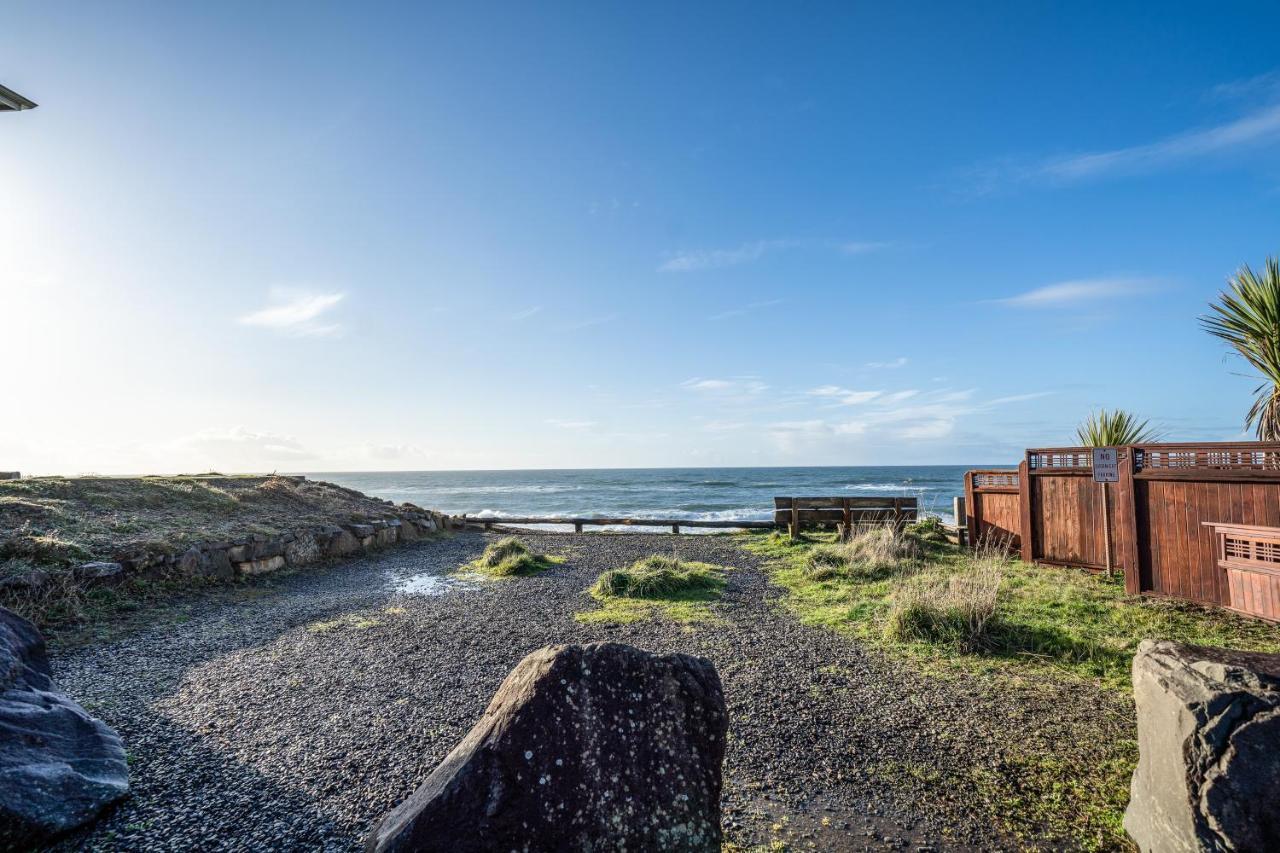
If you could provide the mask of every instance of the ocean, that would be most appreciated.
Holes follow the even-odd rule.
[[[771,520],[774,496],[916,496],[922,513],[937,515],[952,524],[952,497],[963,494],[963,473],[976,465],[960,466],[913,466],[734,468],[611,469],[308,473],[308,477],[334,482],[392,502],[408,502],[447,513],[496,518],[519,516],[585,516],[722,520]]]

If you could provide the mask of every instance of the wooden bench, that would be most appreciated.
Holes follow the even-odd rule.
[[[916,520],[918,516],[917,497],[775,497],[775,525],[788,527],[792,538],[796,537],[804,525],[817,526],[836,525],[843,537],[848,536],[854,524],[899,524]]]

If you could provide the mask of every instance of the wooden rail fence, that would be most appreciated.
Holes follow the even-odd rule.
[[[673,534],[679,534],[683,528],[754,529],[771,529],[776,525],[768,521],[740,521],[673,519],[578,517],[468,517],[464,515],[458,518],[465,525],[480,526],[489,531],[495,526],[543,524],[573,525],[575,532],[582,533],[584,526],[625,526],[670,527]]]
[[[777,527],[789,527],[794,535],[803,525],[823,525],[840,526],[847,532],[853,524],[872,523],[899,523],[916,520],[918,516],[917,499],[913,497],[783,497],[775,498],[774,521],[708,520],[667,518],[530,516],[512,517],[469,517],[465,515],[455,517],[456,521],[466,526],[477,526],[489,531],[496,526],[535,525],[550,524],[572,526],[578,534],[587,526],[669,527],[673,533],[679,534],[683,528],[744,529],[771,529]]]
[[[1272,620],[1280,617],[1280,540],[1280,443],[1245,442],[1237,443],[1161,443],[1118,447],[1119,481],[1105,486],[1093,481],[1091,448],[1030,448],[1016,471],[970,471],[965,476],[967,525],[972,542],[1003,534],[1012,539],[1024,561],[1102,569],[1111,566],[1123,571],[1127,593],[1168,596],[1227,607]]]

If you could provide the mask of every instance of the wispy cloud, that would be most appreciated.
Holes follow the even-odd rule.
[[[1144,171],[1168,166],[1184,161],[1230,151],[1252,145],[1280,141],[1280,105],[1271,105],[1224,124],[1177,134],[1147,144],[1052,159],[1040,165],[1040,173],[1050,180],[1067,182],[1103,175],[1108,173]]]
[[[522,321],[530,318],[541,312],[544,309],[540,305],[530,307],[514,313],[510,315],[509,319],[513,321]]]
[[[682,383],[680,387],[706,395],[725,398],[734,398],[755,397],[768,390],[769,386],[765,383],[753,377],[737,377],[728,379],[708,378],[692,378]]]
[[[322,322],[321,317],[329,312],[345,298],[345,293],[318,294],[306,291],[283,289],[272,289],[269,306],[240,317],[238,322],[244,325],[263,327],[292,336],[306,337],[339,335],[343,330],[342,324]]]
[[[1149,293],[1159,288],[1160,280],[1152,278],[1115,276],[1065,281],[1039,287],[1013,296],[994,299],[988,301],[1019,308],[1050,308],[1085,304]]]
[[[739,307],[730,309],[712,315],[707,319],[714,320],[721,320],[744,315],[753,311],[782,304],[785,300],[780,299],[775,299],[751,302]]]
[[[1270,74],[1225,84],[1214,89],[1216,96],[1224,98],[1253,98],[1266,94],[1268,102],[1233,120],[1172,134],[1143,144],[1045,158],[1037,162],[1007,162],[972,168],[967,174],[969,194],[983,195],[1014,185],[1064,186],[1087,180],[1123,175],[1149,173],[1204,159],[1224,156],[1280,143],[1280,103],[1275,103],[1280,91],[1280,77]]]
[[[835,241],[815,239],[776,239],[751,242],[727,249],[705,249],[684,251],[672,254],[657,268],[663,272],[688,272],[734,266],[755,262],[773,252],[792,249],[835,250],[848,255],[861,255],[889,248],[894,244],[881,241]]]
[[[665,272],[685,272],[734,266],[758,260],[768,252],[795,246],[797,242],[788,240],[765,240],[742,244],[735,248],[686,251],[674,254],[659,266],[659,270]]]
[[[724,432],[740,430],[747,426],[745,422],[712,420],[702,424],[702,430],[710,432]]]
[[[866,364],[866,368],[879,369],[894,369],[906,366],[909,362],[908,357],[899,357],[889,361],[873,361]]]
[[[884,250],[892,247],[892,243],[881,241],[852,241],[843,243],[837,246],[838,250],[846,254],[855,255],[859,255]]]
[[[891,392],[853,392],[834,386],[823,386],[808,393],[817,396],[841,400],[851,394],[850,404],[859,406],[854,417],[830,420],[820,418],[779,422],[768,425],[767,432],[783,452],[811,449],[824,443],[856,441],[862,443],[894,445],[903,441],[928,441],[949,437],[965,416],[981,414],[1000,406],[1044,396],[1052,392],[1036,392],[1006,396],[984,401],[974,399],[975,389],[944,389],[930,392],[908,389]]]
[[[573,430],[584,430],[589,429],[595,426],[597,422],[588,420],[570,420],[555,418],[548,418],[545,423],[562,429]]]
[[[238,468],[242,470],[256,470],[269,469],[315,458],[316,454],[306,448],[293,436],[254,430],[239,425],[228,428],[207,428],[177,440],[178,448],[202,455],[213,468]]]
[[[857,405],[869,402],[881,396],[884,392],[877,390],[853,390],[833,385],[825,385],[806,391],[808,395],[829,399],[840,405]]]
[[[1273,98],[1280,93],[1280,70],[1274,70],[1248,78],[1232,81],[1214,86],[1209,93],[1211,98],[1221,100],[1265,97],[1269,99]]]

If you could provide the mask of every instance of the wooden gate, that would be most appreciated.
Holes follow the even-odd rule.
[[[1014,550],[1019,549],[1021,524],[1018,471],[1013,469],[972,470],[965,473],[965,507],[968,542],[974,545],[985,544],[1004,545]]]

